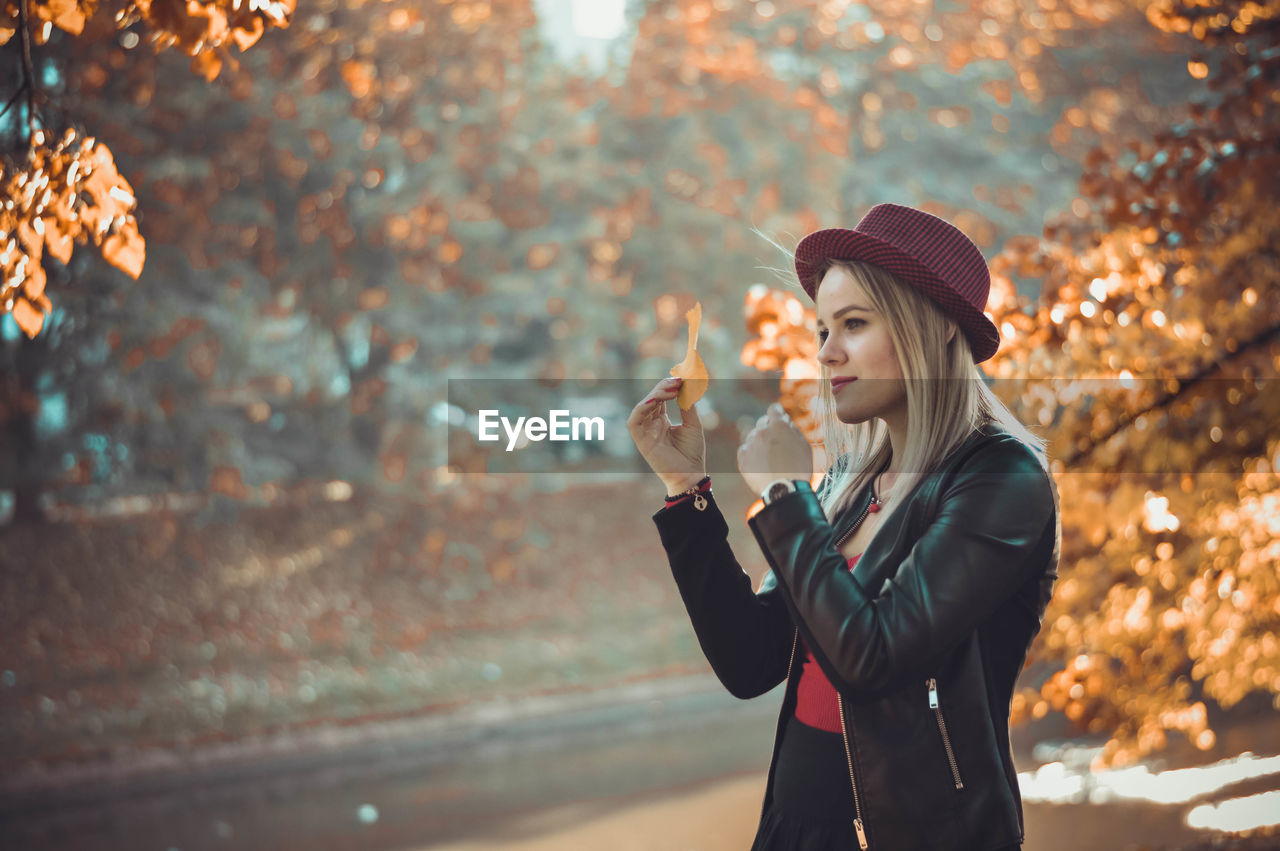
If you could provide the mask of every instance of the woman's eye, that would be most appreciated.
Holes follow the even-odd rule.
[[[855,318],[849,318],[844,321],[844,326],[846,330],[853,330],[858,325],[864,324],[862,320]],[[824,343],[828,335],[827,330],[822,330],[818,332],[818,339],[820,343]]]

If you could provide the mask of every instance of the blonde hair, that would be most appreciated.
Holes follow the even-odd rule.
[[[983,373],[974,362],[970,344],[959,325],[950,340],[946,339],[950,320],[931,298],[878,266],[860,262],[833,261],[817,276],[820,283],[831,266],[841,266],[863,287],[873,307],[885,321],[905,379],[909,425],[899,467],[901,473],[885,493],[884,517],[888,517],[922,479],[933,472],[945,457],[967,439],[974,430],[993,422],[1045,458],[1047,441],[1030,431],[988,387]],[[854,425],[837,419],[827,366],[820,364],[821,378],[814,410],[830,462],[820,501],[826,515],[833,519],[851,504],[876,475],[886,467],[892,453],[887,426],[878,418]]]

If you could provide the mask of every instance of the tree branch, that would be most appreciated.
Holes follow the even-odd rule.
[[[30,147],[37,128],[35,108],[36,79],[31,47],[31,36],[29,26],[29,0],[19,0],[19,26],[22,72],[21,81],[17,89],[0,112],[1,117],[25,94],[27,107],[27,145]]]
[[[1177,390],[1166,394],[1141,410],[1121,416],[1113,427],[1099,438],[1089,440],[1084,447],[1061,459],[1066,468],[1071,468],[1121,431],[1127,428],[1139,417],[1170,404],[1186,393],[1194,385],[1209,378],[1211,374],[1220,370],[1225,364],[1254,349],[1264,345],[1276,338],[1280,338],[1280,322],[1263,329],[1225,358],[1212,360],[1202,366],[1194,373],[1185,379],[1179,378],[1179,386]]]
[[[28,147],[30,145],[35,133],[36,127],[34,98],[35,94],[35,74],[31,51],[31,42],[29,4],[29,0],[20,0],[20,12],[21,38],[24,86],[27,96]]]

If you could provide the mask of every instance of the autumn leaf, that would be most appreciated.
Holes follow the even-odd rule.
[[[685,315],[689,325],[686,358],[670,370],[670,374],[684,379],[677,397],[679,409],[688,410],[705,394],[709,383],[709,375],[705,366],[696,349],[698,333],[702,317],[701,302],[697,302]]]
[[[135,279],[139,277],[145,261],[145,240],[137,233],[136,228],[126,228],[108,236],[103,243],[102,250],[104,258]]]
[[[17,298],[12,309],[12,314],[20,329],[30,338],[34,338],[41,330],[45,319],[45,314],[33,306],[31,302],[24,298]]]
[[[24,297],[38,304],[47,300],[45,296],[45,289],[47,281],[47,275],[40,263],[32,263],[28,274],[22,284],[20,289]]]
[[[22,317],[19,327],[30,336],[38,332],[43,323],[34,321],[34,314],[46,315],[52,307],[45,291],[46,275],[43,265],[46,247],[49,256],[64,264],[69,262],[76,243],[95,242],[107,260],[137,279],[145,260],[145,244],[132,213],[136,203],[131,187],[116,169],[110,150],[90,137],[83,139],[69,129],[58,142],[50,144],[43,130],[34,134],[24,169],[0,170],[0,195],[13,200],[0,211],[0,233],[8,234],[0,244],[0,302]]]
[[[86,17],[86,13],[80,6],[77,0],[46,0],[52,22],[61,29],[73,35],[80,35],[83,30]]]
[[[191,69],[195,72],[201,74],[207,81],[212,82],[220,73],[222,66],[222,58],[211,50],[202,50],[193,56],[191,63]]]
[[[45,217],[43,221],[45,230],[45,243],[50,255],[64,264],[69,262],[75,241],[72,233],[65,229],[62,221],[53,217]]]
[[[255,17],[250,28],[246,29],[238,27],[232,31],[232,38],[241,52],[243,52],[247,50],[256,43],[265,31],[265,26],[261,18]]]

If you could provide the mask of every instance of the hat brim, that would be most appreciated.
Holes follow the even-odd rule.
[[[941,306],[946,314],[956,321],[969,341],[976,363],[986,360],[999,349],[999,333],[994,323],[971,303],[961,296],[936,273],[913,256],[878,238],[858,231],[842,228],[832,228],[813,232],[802,239],[796,248],[794,264],[800,285],[814,302],[820,278],[831,261],[838,260],[864,262],[881,268],[919,289]]]

